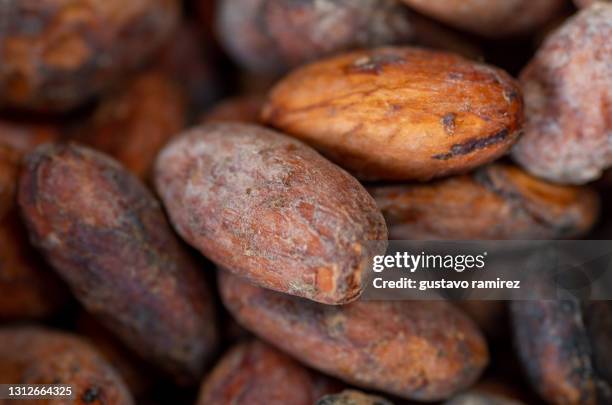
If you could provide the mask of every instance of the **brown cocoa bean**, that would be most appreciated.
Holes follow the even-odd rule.
[[[72,137],[76,140],[106,153],[119,161],[128,169],[142,179],[148,179],[154,160],[158,153],[171,137],[179,133],[185,126],[187,102],[180,88],[168,76],[154,72],[149,72],[141,75],[120,92],[103,101],[90,118],[73,132]]]
[[[488,37],[495,38],[529,33],[554,18],[565,6],[565,0],[491,0],[483,2],[479,0],[401,0],[408,5],[425,14],[458,28]]]
[[[510,399],[484,393],[476,392],[467,392],[456,397],[444,403],[444,405],[523,405],[523,403]]]
[[[0,327],[0,381],[5,384],[62,384],[70,386],[74,400],[62,397],[46,400],[15,400],[14,403],[59,405],[68,403],[78,405],[126,405],[134,403],[127,388],[115,370],[85,341],[73,335],[36,327]],[[1,403],[13,403],[13,400]]]
[[[3,21],[0,31],[0,106],[47,111],[67,111],[87,101],[116,83],[120,79],[143,63],[169,35],[178,20],[179,2],[175,0],[151,0],[131,1],[128,6],[123,0],[39,0],[34,2],[26,0],[2,2],[0,6],[0,17]]]
[[[224,47],[238,62],[249,70],[261,72],[283,72],[288,69],[333,53],[349,49],[398,43],[404,43],[412,38],[413,32],[409,19],[409,10],[395,0],[340,0],[334,1],[304,0],[300,1],[288,0],[224,0],[219,2],[216,21],[217,35]]]
[[[612,356],[609,348],[612,341],[612,307],[609,302],[596,302],[581,304],[575,300],[561,301],[516,301],[511,304],[515,344],[524,369],[534,389],[548,402],[554,404],[573,404],[590,405],[609,404],[612,400],[611,372]]]
[[[246,405],[255,404],[271,404],[312,405],[316,399],[334,387],[328,378],[316,374],[305,368],[291,358],[262,342],[254,341],[235,346],[223,357],[202,386],[197,405],[220,404]]]
[[[179,381],[190,381],[200,376],[205,362],[214,349],[216,338],[213,303],[198,267],[173,233],[158,202],[142,184],[115,161],[100,153],[74,144],[48,144],[39,147],[29,154],[20,180],[19,203],[33,242],[71,287],[76,296],[89,312],[95,315],[133,350],[177,377]]]
[[[429,240],[444,239],[472,239],[476,240],[497,239],[570,239],[584,235],[592,228],[598,218],[599,208],[599,198],[595,191],[586,187],[563,186],[549,183],[531,176],[517,167],[506,164],[496,163],[478,169],[470,174],[453,177],[426,184],[416,184],[392,186],[379,186],[369,188],[384,216],[389,230],[390,239],[404,240],[411,239]]]
[[[216,263],[264,287],[326,303],[337,304],[352,301],[360,295],[364,281],[362,277],[370,256],[384,252],[386,245],[386,225],[374,201],[354,178],[299,141],[262,127],[243,124],[217,123],[194,128],[173,141],[161,152],[156,164],[155,182],[159,193],[179,234],[188,242]]]
[[[219,286],[224,305],[243,326],[307,365],[357,386],[379,390],[410,399],[423,400],[439,400],[449,397],[473,383],[478,377],[488,361],[488,351],[483,337],[469,318],[444,301],[359,301],[343,306],[327,306],[256,287],[227,272],[220,272]]]
[[[271,92],[262,115],[265,122],[309,143],[331,159],[363,179],[424,180],[467,171],[502,156],[518,137],[523,119],[521,93],[517,83],[508,75],[499,69],[473,62],[452,54],[405,47],[401,48],[382,48],[348,53],[310,64],[294,71],[278,83]]]
[[[605,169],[612,166],[612,145],[608,142],[612,135],[612,73],[612,40],[612,4],[600,3],[583,10],[568,20],[548,37],[533,59],[521,73],[520,79],[525,97],[526,121],[524,135],[513,150],[513,155],[517,162],[535,175],[555,182],[581,184],[599,178]]]

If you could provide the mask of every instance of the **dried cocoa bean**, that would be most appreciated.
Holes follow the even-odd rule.
[[[216,263],[264,287],[331,304],[344,303],[358,298],[363,288],[362,274],[368,264],[367,257],[384,252],[386,244],[386,227],[374,201],[354,178],[299,141],[262,127],[242,124],[218,123],[194,128],[173,141],[161,152],[156,164],[155,182],[159,193],[179,234],[188,242]],[[366,243],[372,240],[380,243]]]
[[[488,361],[488,351],[483,337],[469,318],[444,301],[359,301],[343,306],[328,306],[256,287],[227,272],[220,272],[219,286],[224,305],[243,326],[307,365],[357,386],[379,390],[410,399],[429,401],[447,398],[472,384],[478,377]]]
[[[452,54],[405,47],[401,48],[381,48],[344,54],[310,64],[292,72],[274,87],[263,110],[263,121],[314,146],[331,159],[363,179],[424,180],[467,171],[502,156],[518,137],[523,122],[522,99],[518,84],[502,70],[467,60]]]
[[[47,259],[68,283],[76,296],[89,312],[97,316],[107,328],[115,333],[133,350],[183,381],[191,381],[201,375],[205,362],[214,348],[216,339],[213,303],[198,267],[174,235],[157,200],[138,180],[115,161],[96,151],[73,144],[50,144],[40,146],[27,156],[25,167],[20,180],[19,203],[33,243],[41,249]]]

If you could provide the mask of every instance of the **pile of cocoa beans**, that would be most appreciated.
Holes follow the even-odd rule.
[[[0,399],[0,404],[395,405],[425,402],[451,405],[612,404],[612,303],[605,301],[551,300],[511,301],[362,301],[370,257],[384,254],[389,240],[523,240],[612,239],[612,179],[612,2],[592,0],[175,0],[0,0],[0,384],[62,384],[72,387],[72,398]]]

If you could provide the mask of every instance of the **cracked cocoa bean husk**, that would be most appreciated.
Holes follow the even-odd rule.
[[[493,239],[568,239],[580,237],[588,232],[594,225],[599,216],[599,197],[593,189],[583,186],[565,186],[549,183],[532,176],[515,166],[503,163],[495,163],[480,168],[469,174],[449,178],[426,184],[379,186],[369,188],[384,216],[389,230],[390,239],[404,240],[413,239],[427,240],[450,239],[482,240]]]
[[[387,231],[383,218],[374,201],[357,180],[298,140],[259,126],[233,123],[216,123],[193,128],[171,142],[159,155],[155,171],[156,188],[178,233],[188,242],[217,264],[264,287],[326,303],[339,304],[355,300],[363,290],[363,273],[368,265],[368,256],[385,252]]]
[[[18,0],[0,3],[0,18],[3,22],[0,34],[0,107],[5,107],[48,112],[62,112],[75,108],[115,85],[129,73],[146,61],[171,33],[178,22],[179,4],[178,0],[148,0],[127,2],[120,0],[58,0]]]
[[[55,405],[68,403],[78,405],[130,405],[134,402],[126,386],[117,373],[95,350],[90,344],[74,335],[42,328],[22,326],[23,327],[0,327],[0,379],[3,383],[24,384],[62,384],[70,386],[74,399],[58,397],[46,400],[33,400],[32,403]]]
[[[236,345],[222,358],[202,385],[197,404],[201,405],[218,404],[248,405],[255,404],[271,404],[312,405],[315,400],[325,394],[340,389],[341,385],[328,378],[307,369],[288,356],[265,343],[258,341],[252,341]]]
[[[119,92],[102,101],[91,117],[73,131],[73,140],[86,144],[115,158],[133,173],[143,180],[148,180],[155,157],[169,139],[180,132],[185,127],[187,103],[183,91],[166,75],[152,70],[137,77]]]
[[[528,34],[553,19],[562,11],[566,4],[564,0],[490,0],[486,1],[474,0],[401,0],[406,4],[424,14],[458,28],[487,37],[496,38]]]
[[[476,381],[488,361],[488,351],[484,338],[471,320],[445,301],[359,301],[342,306],[323,305],[254,286],[223,270],[219,275],[219,288],[225,306],[243,326],[300,361],[322,372],[360,387],[378,390],[409,399],[431,401],[447,398],[466,388]]]
[[[263,121],[310,144],[332,160],[364,180],[429,180],[436,177],[465,172],[502,156],[518,139],[523,121],[522,96],[517,82],[500,69],[471,61],[453,54],[408,47],[393,47],[351,52],[315,62],[295,70],[283,79],[272,89],[262,113]]]
[[[612,166],[612,144],[608,141],[612,135],[612,67],[612,55],[612,3],[598,3],[579,12],[550,34],[535,56],[520,75],[525,101],[526,120],[524,134],[513,150],[513,156],[518,163],[535,175],[556,182],[570,184],[582,184],[599,178],[604,170]]]
[[[117,162],[99,152],[74,144],[47,144],[39,147],[27,156],[19,187],[19,204],[32,240],[71,288],[78,300],[110,330],[120,337],[126,345],[146,359],[175,376],[179,383],[193,381],[201,376],[205,363],[214,349],[217,335],[212,300],[199,267],[171,230],[159,203],[146,187]]]
[[[597,301],[582,303],[576,300],[567,299],[554,301],[517,301],[511,303],[512,322],[514,330],[515,345],[524,369],[533,388],[549,403],[558,404],[600,405],[612,403],[612,354],[610,350],[612,339],[612,307],[609,302]]]

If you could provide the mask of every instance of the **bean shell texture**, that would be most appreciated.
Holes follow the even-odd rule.
[[[424,180],[467,171],[502,156],[518,138],[523,121],[522,98],[518,83],[502,70],[468,60],[453,54],[407,47],[389,47],[347,53],[309,64],[290,73],[272,89],[262,113],[264,122],[310,144],[332,160],[351,171],[359,178],[369,180]]]
[[[383,218],[374,201],[354,178],[301,142],[273,131],[253,125],[225,123],[218,123],[196,127],[173,141],[162,151],[157,160],[155,179],[157,189],[177,231],[185,240],[219,265],[264,287],[330,304],[339,304],[355,300],[362,292],[362,275],[370,255],[383,253],[386,248],[386,227]]]
[[[54,399],[25,401],[15,399],[14,403],[30,403],[54,405],[70,404],[79,405],[130,405],[134,403],[126,386],[116,372],[88,343],[77,336],[36,327],[0,327],[0,380],[4,384],[64,384],[70,386],[75,399],[58,397]],[[14,401],[2,401],[4,405]]]
[[[219,286],[223,302],[232,315],[245,327],[305,364],[354,385],[386,392],[409,399],[429,401],[444,399],[469,386],[478,378],[488,361],[488,350],[484,339],[471,320],[445,301],[359,301],[342,306],[327,306],[256,287],[227,272],[220,272]]]
[[[429,240],[444,239],[471,239],[475,240],[498,239],[568,239],[585,235],[594,225],[598,217],[600,202],[597,194],[593,189],[583,186],[564,186],[546,182],[530,175],[516,166],[503,163],[495,163],[480,168],[469,174],[452,177],[425,184],[374,186],[369,188],[384,216],[389,230],[390,239],[404,240],[413,239]]]
[[[582,184],[599,178],[604,170],[612,166],[612,105],[612,29],[612,3],[597,3],[581,11],[567,21],[558,29],[550,34],[533,59],[521,73],[520,78],[525,98],[526,121],[524,135],[512,150],[515,160],[533,174],[551,181],[568,184]]]
[[[178,20],[179,2],[175,0],[135,0],[127,3],[121,0],[16,0],[0,3],[0,95],[0,107],[18,108],[48,112],[62,112],[75,108],[107,90],[146,61],[170,34]]]
[[[205,362],[214,349],[216,338],[213,302],[197,265],[173,233],[158,202],[142,183],[114,160],[99,152],[74,144],[47,144],[39,147],[27,156],[19,187],[19,204],[32,240],[71,288],[79,301],[109,329],[118,335],[131,349],[176,377],[179,382],[193,381],[201,375]]]
[[[268,345],[259,341],[254,341],[239,344],[232,348],[220,361],[203,384],[197,404],[201,405],[218,404],[246,405],[257,404],[273,404],[312,405],[314,401],[332,387],[327,378],[310,371],[288,356]]]

